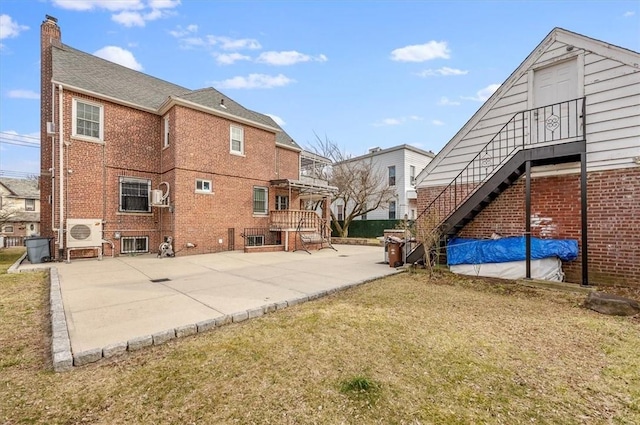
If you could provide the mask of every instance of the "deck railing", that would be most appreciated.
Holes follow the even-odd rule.
[[[490,177],[508,160],[518,151],[545,144],[556,144],[576,141],[584,138],[585,132],[585,97],[516,113],[444,189],[427,206],[418,216],[417,220],[424,216],[429,217],[430,222],[440,225]]]
[[[295,231],[299,227],[304,230],[311,230],[319,228],[319,224],[323,222],[322,218],[314,211],[306,210],[277,210],[270,212],[270,230],[275,231],[279,231],[290,230]]]

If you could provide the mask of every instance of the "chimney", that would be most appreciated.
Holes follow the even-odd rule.
[[[45,15],[45,19],[41,26],[41,47],[43,50],[51,45],[60,46],[61,36],[61,32],[59,27],[57,24],[57,18],[49,15]]]

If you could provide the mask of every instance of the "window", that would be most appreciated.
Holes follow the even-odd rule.
[[[268,189],[264,187],[254,187],[253,192],[253,214],[268,214]]]
[[[169,136],[170,127],[169,118],[167,117],[163,119],[164,127],[164,132],[163,130],[164,138],[163,145],[164,147],[168,147],[170,143],[170,134]]]
[[[416,217],[416,211],[415,209],[411,209],[411,220],[414,220]]]
[[[415,185],[415,166],[410,166],[410,183],[411,185]]]
[[[243,128],[234,126],[231,126],[230,135],[231,133],[230,140],[230,149],[231,153],[242,155],[244,154],[244,135]]]
[[[102,106],[75,99],[74,98],[72,110],[74,124],[72,134],[74,136],[88,137],[93,139],[102,140],[103,126],[103,110]]]
[[[121,253],[144,253],[148,252],[148,236],[136,237],[121,237]]]
[[[196,186],[195,188],[196,192],[212,193],[212,185],[211,181],[208,180],[196,179]]]
[[[390,201],[389,204],[389,219],[396,219],[396,202],[394,201]]]
[[[25,199],[25,211],[35,211],[35,199]]]
[[[248,247],[249,246],[263,246],[264,244],[264,235],[249,235],[251,236],[247,236],[246,242]]]
[[[367,213],[365,213],[361,215],[361,220],[367,220]],[[367,210],[367,205],[365,202],[363,205],[363,210]]]
[[[14,232],[14,228],[13,225],[5,225],[3,230],[4,230],[5,233],[12,233]]]
[[[389,186],[395,186],[396,184],[396,167],[394,166],[390,166],[389,168],[388,166],[388,171],[389,177],[388,182],[389,180]]]
[[[337,205],[337,220],[339,221],[343,221],[344,219],[344,205],[340,204],[341,205]]]
[[[141,179],[122,177],[120,179],[120,211],[129,212],[150,212],[149,196],[151,185],[151,181],[147,179]]]
[[[288,210],[289,206],[289,198],[288,196],[276,195],[275,202],[276,202],[275,209],[278,210]]]

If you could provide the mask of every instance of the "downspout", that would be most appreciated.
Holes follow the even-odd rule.
[[[51,197],[50,201],[51,207],[51,231],[54,232],[58,230],[55,225],[55,215],[54,211],[55,207],[55,161],[54,155],[55,145],[55,130],[54,133],[51,137],[51,165],[50,169],[51,177]],[[55,124],[55,85],[56,84],[52,83],[51,106],[51,122]]]
[[[64,162],[63,155],[64,151],[63,146],[64,135],[63,119],[64,115],[63,108],[63,89],[61,84],[58,85],[59,105],[59,132],[59,166],[58,170],[59,180],[59,217],[58,240],[59,255],[61,259],[64,257],[64,179]]]

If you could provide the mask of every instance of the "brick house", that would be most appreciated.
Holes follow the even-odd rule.
[[[41,187],[43,235],[55,237],[56,257],[98,255],[100,250],[113,255],[156,252],[160,243],[171,237],[177,255],[233,250],[251,246],[276,245],[286,248],[296,236],[295,231],[302,219],[308,231],[325,225],[316,213],[298,210],[307,191],[330,195],[326,188],[300,184],[300,147],[268,116],[249,110],[213,88],[191,90],[98,58],[61,43],[61,32],[55,18],[47,16],[41,27]]]
[[[579,240],[578,260],[563,264],[567,281],[585,284],[640,284],[640,120],[640,54],[556,27],[545,38],[418,176],[418,201],[421,220],[440,225],[444,241],[454,236],[486,238],[495,232],[507,236],[532,235],[536,237]]]
[[[40,230],[40,193],[37,181],[32,179],[23,179],[0,177],[0,237],[2,241],[0,248],[6,246],[22,246],[24,237],[39,235]]]

